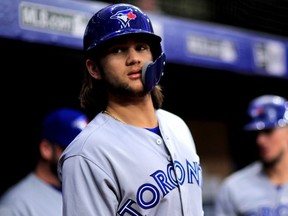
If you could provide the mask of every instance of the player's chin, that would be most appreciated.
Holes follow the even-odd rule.
[[[138,81],[134,80],[136,81],[130,83],[130,88],[134,90],[133,91],[137,92],[141,92],[144,91],[144,86],[141,80],[136,80]]]
[[[260,154],[260,155],[262,159],[262,161],[266,161],[264,162],[269,163],[273,162],[276,158],[277,157],[270,154],[261,152],[263,153]]]
[[[135,96],[139,96],[139,97],[147,95],[148,92],[144,87],[142,83],[137,85],[131,86],[131,90],[132,88]]]

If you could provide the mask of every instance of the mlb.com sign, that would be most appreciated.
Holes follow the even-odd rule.
[[[86,25],[90,17],[89,14],[85,14],[78,11],[76,11],[60,8],[39,4],[28,2],[23,1],[19,6],[19,23],[20,27],[31,30],[38,31],[53,33],[68,34],[71,36],[80,37],[82,38]]]

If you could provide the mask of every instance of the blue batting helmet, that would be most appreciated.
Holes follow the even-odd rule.
[[[255,130],[272,129],[276,127],[282,127],[288,125],[288,102],[285,98],[275,95],[264,95],[258,97],[251,101],[248,107],[248,113],[252,120],[249,124],[245,125],[244,129],[249,130]]]
[[[86,27],[83,40],[84,52],[88,53],[88,52],[97,50],[97,47],[110,40],[121,36],[128,35],[132,34],[143,35],[147,42],[153,42],[153,47],[152,47],[155,51],[152,50],[153,57],[156,59],[161,55],[162,51],[161,44],[161,37],[155,34],[150,20],[147,15],[143,12],[137,7],[129,4],[121,3],[113,4],[105,7],[93,15],[89,21]]]

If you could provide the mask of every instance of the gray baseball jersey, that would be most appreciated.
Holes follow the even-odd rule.
[[[16,184],[7,190],[2,196],[0,202],[0,215],[3,216],[62,216],[62,195],[60,191],[54,188],[37,177],[34,173],[31,173]]]
[[[62,155],[59,162],[59,174],[63,184],[63,194],[64,216],[110,216],[114,215],[129,216],[142,216],[146,215],[153,216],[198,216],[203,215],[202,200],[202,172],[195,146],[190,130],[181,118],[164,110],[156,111],[162,137],[145,129],[122,123],[102,113],[98,114],[86,127],[67,148]]]
[[[245,216],[288,216],[288,184],[282,185],[280,188],[272,184],[263,172],[262,165],[260,162],[255,162],[245,168],[234,173],[225,180],[221,186],[219,192],[216,196],[215,203],[215,216],[234,216],[238,215]]]

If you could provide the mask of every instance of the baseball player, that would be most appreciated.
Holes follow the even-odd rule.
[[[0,216],[62,216],[62,202],[61,183],[57,175],[57,166],[58,160],[61,154],[66,147],[83,128],[87,125],[88,121],[86,115],[76,109],[66,108],[60,108],[51,112],[44,118],[42,126],[42,132],[39,145],[39,159],[34,170],[16,184],[12,186],[2,195],[0,202]]]
[[[245,126],[245,129],[256,134],[256,141],[259,152],[259,161],[256,161],[244,168],[234,173],[224,181],[220,188],[219,194],[216,195],[215,204],[215,216],[234,216],[238,215],[249,216],[288,216],[288,101],[282,97],[275,95],[264,95],[256,98],[250,103],[248,110],[252,120],[250,123]]]
[[[139,8],[132,5],[119,3],[107,6],[93,15],[87,25],[84,36],[84,46],[86,70],[86,74],[80,95],[81,105],[86,109],[96,114],[87,126],[63,153],[59,162],[59,175],[62,179],[64,208],[62,216],[77,216],[81,215],[90,216],[147,216],[198,216],[203,215],[202,200],[202,172],[192,135],[188,127],[181,118],[167,111],[161,109],[163,98],[159,82],[163,72],[165,61],[165,55],[161,47],[161,38],[154,33],[150,19]]]

